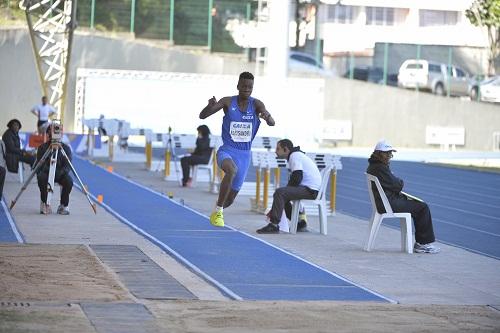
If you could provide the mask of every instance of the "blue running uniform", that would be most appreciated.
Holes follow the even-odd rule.
[[[238,96],[232,96],[230,106],[223,118],[222,127],[222,138],[223,144],[219,149],[217,153],[217,161],[220,168],[223,160],[228,158],[232,160],[238,168],[232,184],[232,190],[239,191],[245,179],[250,164],[251,156],[251,145],[260,125],[260,120],[255,111],[254,98],[249,97],[247,109],[244,113],[239,109],[237,101]]]

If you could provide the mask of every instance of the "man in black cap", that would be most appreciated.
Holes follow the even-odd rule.
[[[11,119],[7,125],[8,129],[3,133],[2,139],[5,145],[5,157],[7,169],[11,172],[16,173],[18,172],[19,161],[29,164],[32,168],[35,161],[34,155],[21,148],[19,132],[22,126],[18,119]]]

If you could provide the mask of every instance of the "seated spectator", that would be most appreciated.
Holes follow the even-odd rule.
[[[210,130],[206,125],[202,125],[197,128],[198,134],[196,141],[196,145],[195,149],[192,154],[185,156],[181,158],[181,164],[183,176],[182,179],[182,186],[185,187],[191,185],[190,171],[190,167],[195,165],[202,164],[206,164],[209,162],[212,149],[210,146]]]
[[[267,214],[271,223],[257,230],[257,233],[264,234],[279,233],[279,225],[284,209],[288,219],[290,219],[292,208],[291,201],[294,200],[306,199],[311,200],[315,199],[321,186],[321,174],[315,163],[303,152],[301,151],[299,146],[294,147],[292,141],[285,139],[278,141],[276,148],[276,155],[280,158],[287,158],[291,174],[287,185],[276,190],[273,196],[273,201],[271,211]],[[305,231],[306,227],[306,222],[302,217],[297,226],[297,231]]]
[[[377,177],[387,197],[393,211],[410,213],[414,221],[415,233],[414,253],[440,253],[440,248],[434,245],[435,238],[430,210],[428,206],[425,202],[411,199],[401,193],[403,189],[404,184],[403,180],[395,176],[389,168],[390,160],[393,156],[392,152],[397,152],[391,145],[384,140],[380,140],[375,147],[374,151],[368,161],[369,165],[366,172]],[[380,214],[385,212],[383,203],[375,187],[373,190],[377,208]]]
[[[64,155],[59,151],[57,158],[54,181],[62,186],[60,200],[60,204],[57,210],[57,213],[63,215],[69,215],[69,198],[73,185],[72,177],[70,176],[71,168],[70,164]],[[51,209],[49,203],[47,203],[49,174],[50,168],[50,155],[40,167],[37,173],[37,179],[40,192],[41,201],[40,208],[40,214],[51,214]],[[50,147],[52,137],[50,125],[47,129],[48,141],[41,145],[37,150],[37,160],[41,160],[41,159]],[[61,142],[61,147],[64,151],[71,161],[72,155],[71,150],[69,146]]]
[[[9,172],[18,173],[19,165],[19,161],[26,163],[33,167],[35,160],[34,154],[23,149],[21,149],[21,143],[19,135],[19,131],[22,126],[19,120],[15,119],[11,119],[7,125],[8,129],[4,133],[2,137],[6,149],[5,154],[6,166]]]

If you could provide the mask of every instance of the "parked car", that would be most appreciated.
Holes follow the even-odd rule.
[[[478,80],[471,84],[469,94],[472,101],[478,100],[487,102],[491,102],[500,103],[500,76],[494,76],[480,81]]]
[[[449,67],[445,64],[425,60],[409,59],[404,61],[399,70],[398,79],[398,86],[405,88],[417,88],[429,91],[438,95],[446,95],[449,88],[451,95],[458,96],[469,96],[470,75],[464,70],[455,66]]]
[[[315,57],[309,54],[301,52],[295,51],[289,51],[289,68],[290,72],[296,73],[315,74],[322,76],[333,76],[334,73],[332,71],[325,69],[322,63],[317,61]]]
[[[371,82],[379,84],[383,84],[383,69],[379,67],[365,66],[357,66],[352,69],[352,75],[353,79]],[[397,86],[397,74],[388,74],[386,84],[393,86]],[[342,76],[346,78],[350,78],[350,69]]]

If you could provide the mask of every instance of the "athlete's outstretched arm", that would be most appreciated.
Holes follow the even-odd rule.
[[[208,100],[208,104],[207,105],[200,113],[199,117],[200,119],[204,119],[210,116],[220,110],[224,108],[225,104],[227,98],[225,97],[218,101],[216,99],[214,95],[212,98]]]
[[[273,126],[275,125],[275,121],[271,115],[267,110],[264,104],[264,103],[259,100],[256,100],[256,111],[259,117],[265,120],[268,126]]]

